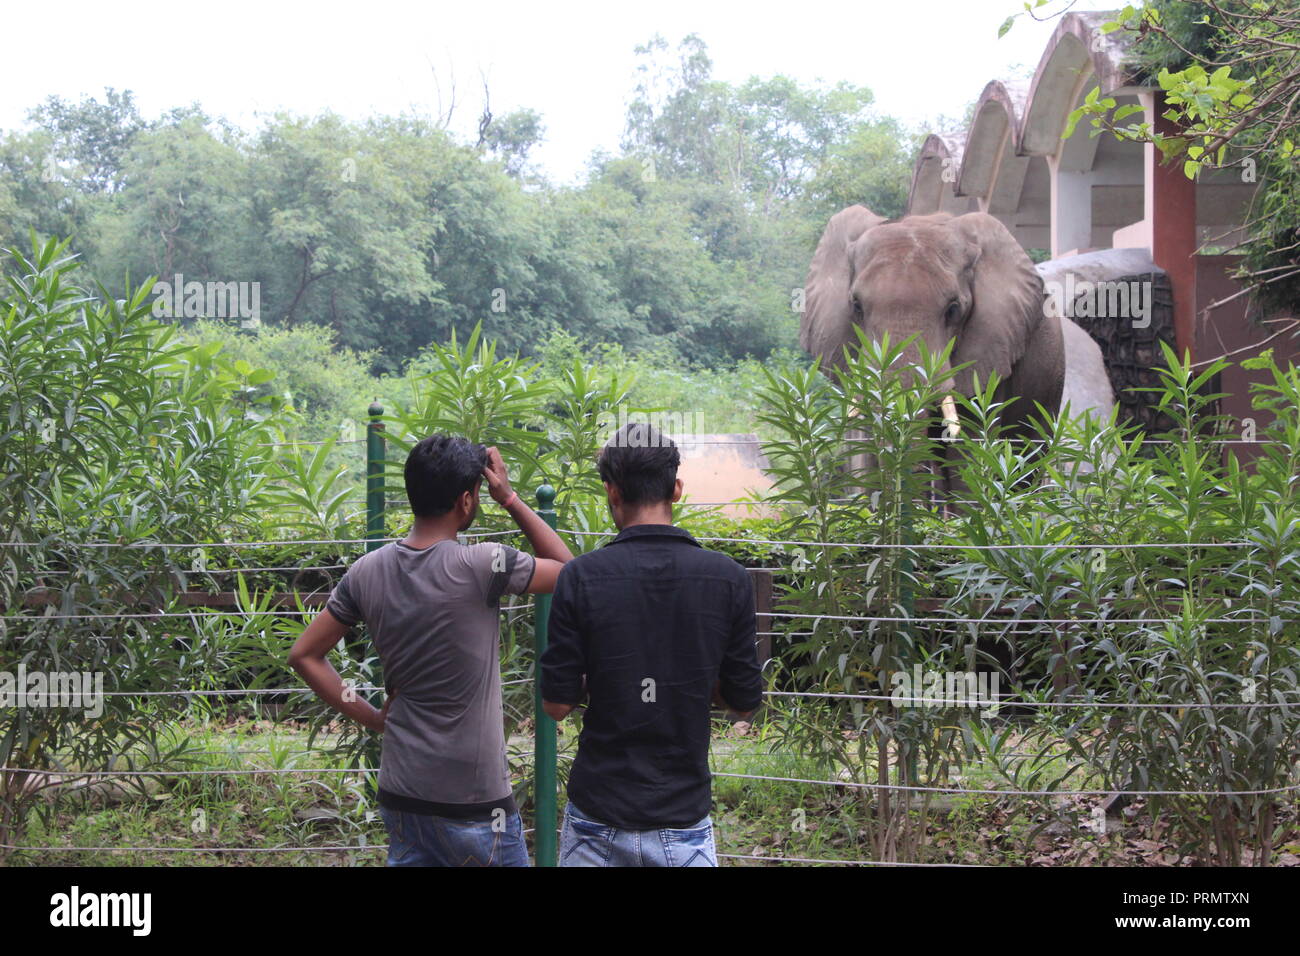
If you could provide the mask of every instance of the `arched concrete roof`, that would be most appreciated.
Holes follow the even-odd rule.
[[[973,119],[960,150],[933,133],[927,136],[915,162],[907,212],[920,214],[963,206],[958,197],[987,198],[991,189],[1005,189],[1007,182],[1023,176],[1026,156],[1054,156],[1061,148],[1061,133],[1085,83],[1096,83],[1104,94],[1132,87],[1123,63],[1128,41],[1123,30],[1104,35],[1099,27],[1115,16],[1114,12],[1083,12],[1064,15],[1049,40],[1025,95],[996,80],[985,85],[976,104]],[[1010,175],[998,181],[1004,165]],[[946,181],[940,174],[944,168],[949,170]]]
[[[1103,34],[1100,27],[1113,17],[1113,12],[1068,13],[1059,23],[1045,49],[1031,83],[1019,146],[1021,151],[1028,154],[1051,155],[1057,151],[1066,120],[1076,104],[1077,92],[1090,74],[1104,94],[1128,85],[1129,79],[1123,65],[1126,44],[1120,31],[1110,34]]]
[[[954,183],[960,167],[961,155],[960,147],[936,133],[927,136],[923,142],[914,167],[914,173],[907,207],[908,211],[922,214],[940,211],[952,205]]]
[[[975,106],[973,117],[962,152],[965,159],[955,186],[956,195],[986,197],[990,189],[1008,132],[1011,144],[1018,144],[1020,136],[1019,104],[1002,82],[995,80],[986,85]]]

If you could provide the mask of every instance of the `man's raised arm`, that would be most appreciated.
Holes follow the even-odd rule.
[[[483,472],[491,497],[506,509],[532,546],[536,560],[536,567],[527,592],[547,594],[553,592],[560,569],[574,556],[558,534],[544,521],[512,490],[504,463],[497,448],[493,446],[487,449],[488,463]]]

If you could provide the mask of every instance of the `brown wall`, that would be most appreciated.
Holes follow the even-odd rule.
[[[1263,343],[1276,329],[1251,321],[1246,314],[1246,296],[1236,299],[1211,311],[1207,311],[1211,304],[1234,294],[1240,287],[1228,274],[1242,261],[1236,256],[1196,256],[1196,292],[1194,360],[1200,363],[1226,354],[1233,366],[1223,372],[1217,390],[1230,395],[1221,402],[1220,413],[1234,418],[1240,435],[1240,421],[1247,417],[1254,417],[1259,430],[1268,423],[1269,418],[1258,415],[1251,408],[1249,386],[1251,382],[1262,382],[1268,379],[1266,372],[1242,370],[1240,362],[1271,346],[1277,363],[1300,362],[1300,342],[1286,334]]]

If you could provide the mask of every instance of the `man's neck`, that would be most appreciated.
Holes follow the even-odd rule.
[[[453,513],[449,513],[449,517],[429,518],[416,517],[409,533],[402,541],[404,545],[416,549],[424,549],[444,540],[455,540],[459,530],[458,521]]]
[[[631,515],[625,516],[624,521],[620,528],[622,530],[638,525],[673,525],[672,507],[668,506],[659,506],[641,509]]]

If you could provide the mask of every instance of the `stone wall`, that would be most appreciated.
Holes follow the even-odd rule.
[[[1153,263],[1144,249],[1110,249],[1047,261],[1037,266],[1050,295],[1058,295],[1062,309],[1099,345],[1120,412],[1120,422],[1135,422],[1151,433],[1169,429],[1173,422],[1156,411],[1152,394],[1137,389],[1159,386],[1159,378],[1154,369],[1164,363],[1159,341],[1175,344],[1172,288],[1167,274]]]

